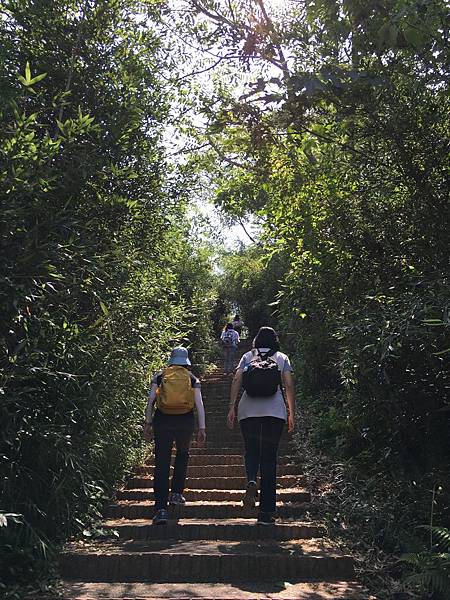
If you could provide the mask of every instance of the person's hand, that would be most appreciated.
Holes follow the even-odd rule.
[[[233,429],[234,428],[235,418],[236,418],[235,409],[233,405],[232,407],[230,407],[227,417],[227,425],[229,429]]]
[[[288,432],[291,433],[294,431],[295,427],[295,419],[294,415],[290,413],[288,416]]]
[[[149,443],[152,441],[153,437],[153,431],[152,424],[146,423],[144,423],[144,427],[143,434],[144,440]]]
[[[202,447],[203,447],[206,441],[206,430],[204,429],[199,429],[197,435],[197,446]]]

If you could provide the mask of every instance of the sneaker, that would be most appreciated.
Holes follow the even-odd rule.
[[[153,518],[152,523],[155,525],[162,525],[167,523],[168,519],[168,514],[166,509],[159,509],[155,514]]]
[[[274,525],[276,521],[274,513],[270,512],[260,512],[258,515],[257,524],[264,525]]]
[[[257,495],[257,486],[256,481],[252,480],[247,483],[245,494],[243,498],[243,506],[246,508],[255,508],[255,502]]]
[[[171,493],[169,500],[169,505],[183,505],[187,502],[186,501],[185,497],[180,493]]]

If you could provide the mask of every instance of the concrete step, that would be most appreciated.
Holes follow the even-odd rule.
[[[163,582],[228,582],[248,580],[262,581],[317,580],[323,581],[354,580],[353,562],[351,557],[343,555],[320,540],[239,542],[233,541],[199,541],[148,540],[144,542],[127,541],[70,544],[60,557],[60,564],[63,578],[95,582],[142,582],[146,581]]]
[[[219,426],[228,431],[240,431],[239,422],[236,421],[235,427],[231,430],[228,429],[226,422],[228,413],[228,409],[222,407],[214,408],[208,407],[210,408],[206,408],[206,424],[207,428],[213,426]]]
[[[199,455],[207,455],[230,454],[239,454],[243,457],[243,445],[242,441],[239,445],[214,445],[213,441],[208,439],[205,447],[197,447],[196,445],[192,445],[190,449],[190,456]]]
[[[257,509],[244,508],[241,501],[243,496],[241,491],[239,501],[205,501],[189,502],[182,506],[169,507],[170,517],[174,519],[219,519],[242,518],[255,518]],[[105,517],[112,519],[152,519],[154,512],[154,503],[149,500],[121,501],[107,506],[104,512]],[[310,507],[310,496],[306,491],[301,499],[294,502],[284,503],[279,501],[277,507],[277,513],[280,518],[300,518]]]
[[[242,435],[239,429],[231,430],[228,429],[222,424],[216,427],[208,427],[208,423],[206,427],[206,432],[208,437],[207,439],[213,440],[218,445],[227,445],[223,442],[228,439],[242,442],[241,441],[243,440]]]
[[[316,582],[306,583],[283,582],[275,579],[270,582],[243,581],[232,584],[218,583],[164,583],[160,584],[150,583],[111,583],[107,582],[93,583],[66,581],[63,586],[63,600],[92,600],[96,599],[121,600],[125,598],[132,600],[187,600],[191,599],[206,600],[357,600],[376,600],[365,592],[358,583],[344,581],[321,583]]]
[[[309,523],[280,521],[274,526],[264,526],[256,525],[256,514],[253,518],[241,519],[195,519],[169,520],[168,525],[155,526],[147,519],[110,519],[104,522],[105,527],[118,531],[120,538],[126,540],[203,540],[243,541],[254,540],[275,540],[280,541],[318,538],[323,536],[325,532],[324,528]]]
[[[244,459],[242,454],[195,454],[190,456],[189,461],[189,466],[212,465],[221,465],[225,464],[232,465],[244,465]],[[298,459],[289,455],[282,455],[278,457],[278,464],[288,464]],[[146,462],[146,466],[150,466],[154,465],[154,458],[152,455]],[[171,456],[173,461],[175,454]]]
[[[237,490],[233,489],[224,490],[212,489],[186,489],[183,494],[188,502],[229,502],[240,503],[245,492],[241,489]],[[136,489],[124,489],[117,492],[116,497],[118,501],[154,501],[153,489],[148,488]],[[282,503],[295,502],[310,502],[310,493],[306,490],[302,488],[277,489],[277,500]]]
[[[243,477],[203,477],[199,478],[189,477],[186,481],[186,489],[220,489],[224,490],[231,489],[240,489],[244,490],[246,485],[246,479]],[[277,478],[277,486],[281,488],[292,487],[302,487],[306,485],[306,480],[304,476],[294,475],[282,475]],[[131,477],[127,484],[127,489],[140,488],[149,488],[153,487],[153,478],[148,476]]]
[[[192,445],[190,449],[190,456],[201,455],[223,455],[225,454],[244,455],[244,447],[242,442],[237,446],[214,445],[213,441],[209,440],[205,447],[197,447],[196,445]],[[279,448],[279,457],[290,456],[294,457],[295,455],[294,451],[291,445],[287,445],[286,448]]]
[[[217,477],[221,476],[226,477],[237,477],[245,475],[245,469],[243,464],[199,465],[193,465],[189,464],[187,474],[188,478]],[[278,475],[285,475],[298,474],[300,470],[299,466],[292,464],[279,464],[277,468]],[[136,469],[136,474],[153,476],[155,467],[153,466],[143,466]],[[171,471],[173,471],[173,466],[171,466]]]
[[[240,427],[238,423],[234,428],[230,430],[227,426],[227,414],[219,414],[216,416],[206,414],[206,428],[207,432],[214,432],[214,434],[219,433],[231,435],[236,434],[242,435]],[[287,431],[287,426],[282,433],[282,439],[290,436]]]
[[[213,455],[209,455],[194,455],[190,456],[189,461],[189,466],[212,465],[221,465],[225,464],[232,465],[243,465],[244,463],[243,454],[221,454]],[[154,457],[151,457],[146,463],[147,466],[152,466],[154,463]],[[175,454],[173,454],[172,461],[175,455]]]
[[[240,435],[230,436],[221,436],[208,434],[207,430],[207,441],[204,448],[207,452],[202,453],[211,453],[212,448],[216,453],[225,453],[221,448],[229,448],[234,450],[233,454],[244,452],[244,443],[242,438]],[[279,454],[289,454],[292,450],[292,445],[290,440],[282,440],[279,446]],[[193,444],[190,449],[190,453],[194,453],[193,450],[197,449],[197,445]]]

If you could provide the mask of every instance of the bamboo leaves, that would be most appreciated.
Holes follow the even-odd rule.
[[[36,93],[32,86],[41,81],[47,76],[47,73],[43,73],[32,77],[31,74],[31,70],[29,62],[27,61],[24,76],[20,75],[19,74],[18,79],[31,93]]]

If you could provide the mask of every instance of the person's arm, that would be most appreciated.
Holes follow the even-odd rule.
[[[286,395],[286,399],[288,407],[288,431],[291,432],[294,430],[295,424],[295,389],[293,376],[291,370],[287,370],[282,373],[282,378],[285,390]]]
[[[149,394],[147,405],[145,410],[144,429],[143,435],[146,441],[150,442],[152,438],[152,429],[153,411],[156,398],[157,387],[158,387],[156,383],[152,383]]]
[[[236,404],[242,385],[243,369],[238,367],[233,378],[231,388],[230,395],[229,410],[227,418],[227,425],[231,430],[234,426],[236,415]]]
[[[198,445],[202,446],[205,443],[206,439],[205,411],[200,387],[196,387],[194,390],[194,400],[196,408],[197,413],[198,425],[198,432],[197,439]]]
[[[156,398],[157,387],[158,387],[156,383],[152,383],[149,394],[147,405],[145,411],[145,423],[151,425],[153,418],[153,411],[154,405]]]

